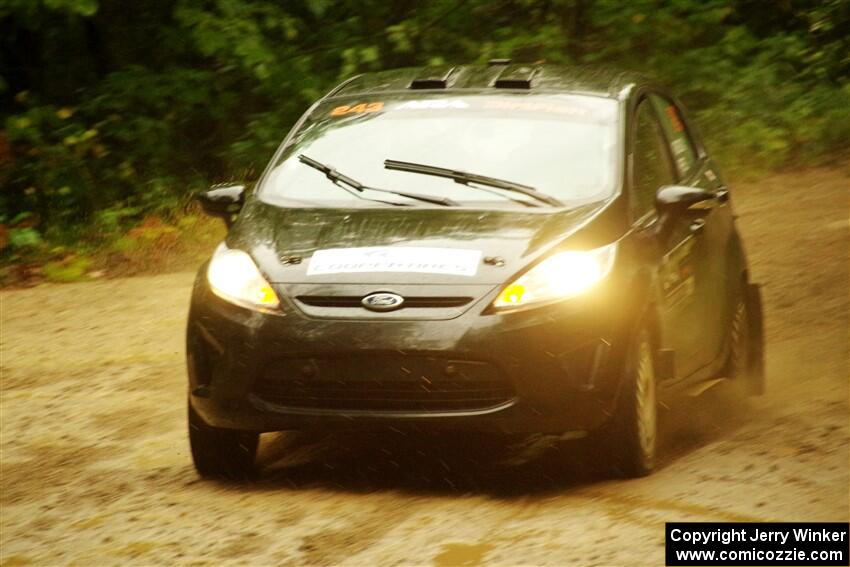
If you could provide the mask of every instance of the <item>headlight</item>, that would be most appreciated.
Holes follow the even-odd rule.
[[[566,251],[554,254],[538,264],[504,288],[492,305],[497,308],[517,307],[576,296],[586,292],[608,275],[613,265],[616,251],[616,242],[603,247],[587,251]]]
[[[207,278],[213,292],[220,297],[235,304],[254,309],[276,309],[279,305],[279,300],[273,289],[261,274],[251,257],[244,251],[229,249],[222,244],[215,252],[208,267]]]

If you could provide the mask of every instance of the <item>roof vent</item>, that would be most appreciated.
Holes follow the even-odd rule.
[[[428,68],[424,70],[422,75],[412,80],[409,86],[410,89],[420,90],[421,89],[443,89],[448,88],[450,79],[456,70],[456,67],[442,67],[438,68]]]
[[[497,88],[516,89],[530,89],[532,86],[532,81],[539,71],[538,67],[525,65],[515,66],[512,65],[505,68],[494,81],[493,86]]]

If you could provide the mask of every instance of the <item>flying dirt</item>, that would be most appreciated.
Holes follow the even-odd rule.
[[[663,564],[665,521],[847,521],[850,516],[848,368],[848,273],[850,176],[843,170],[823,168],[778,175],[753,183],[732,184],[733,200],[750,259],[752,280],[763,284],[766,314],[768,394],[741,404],[720,387],[670,409],[663,414],[662,461],[656,474],[636,481],[614,478],[596,466],[592,448],[577,440],[390,432],[379,434],[268,434],[261,439],[259,478],[243,484],[200,480],[192,467],[186,435],[184,332],[193,273],[181,273],[2,291],[2,359],[0,513],[0,565],[149,564],[472,565],[476,564],[619,565]]]

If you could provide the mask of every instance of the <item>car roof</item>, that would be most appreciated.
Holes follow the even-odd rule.
[[[511,63],[500,60],[486,65],[449,65],[399,69],[358,75],[344,82],[329,93],[328,97],[384,93],[397,93],[421,90],[431,92],[473,91],[486,92],[501,90],[587,94],[622,100],[628,98],[639,87],[652,84],[646,77],[636,73],[598,67]]]

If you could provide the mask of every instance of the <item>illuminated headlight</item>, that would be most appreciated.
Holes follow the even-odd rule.
[[[613,265],[616,252],[616,242],[603,247],[587,251],[566,251],[554,254],[538,264],[504,288],[492,305],[497,308],[518,307],[577,296],[589,290],[608,275]]]
[[[229,249],[222,244],[215,252],[208,267],[207,278],[212,291],[218,296],[230,302],[249,308],[263,310],[276,309],[279,305],[279,300],[273,289],[261,274],[251,257],[244,251]]]

